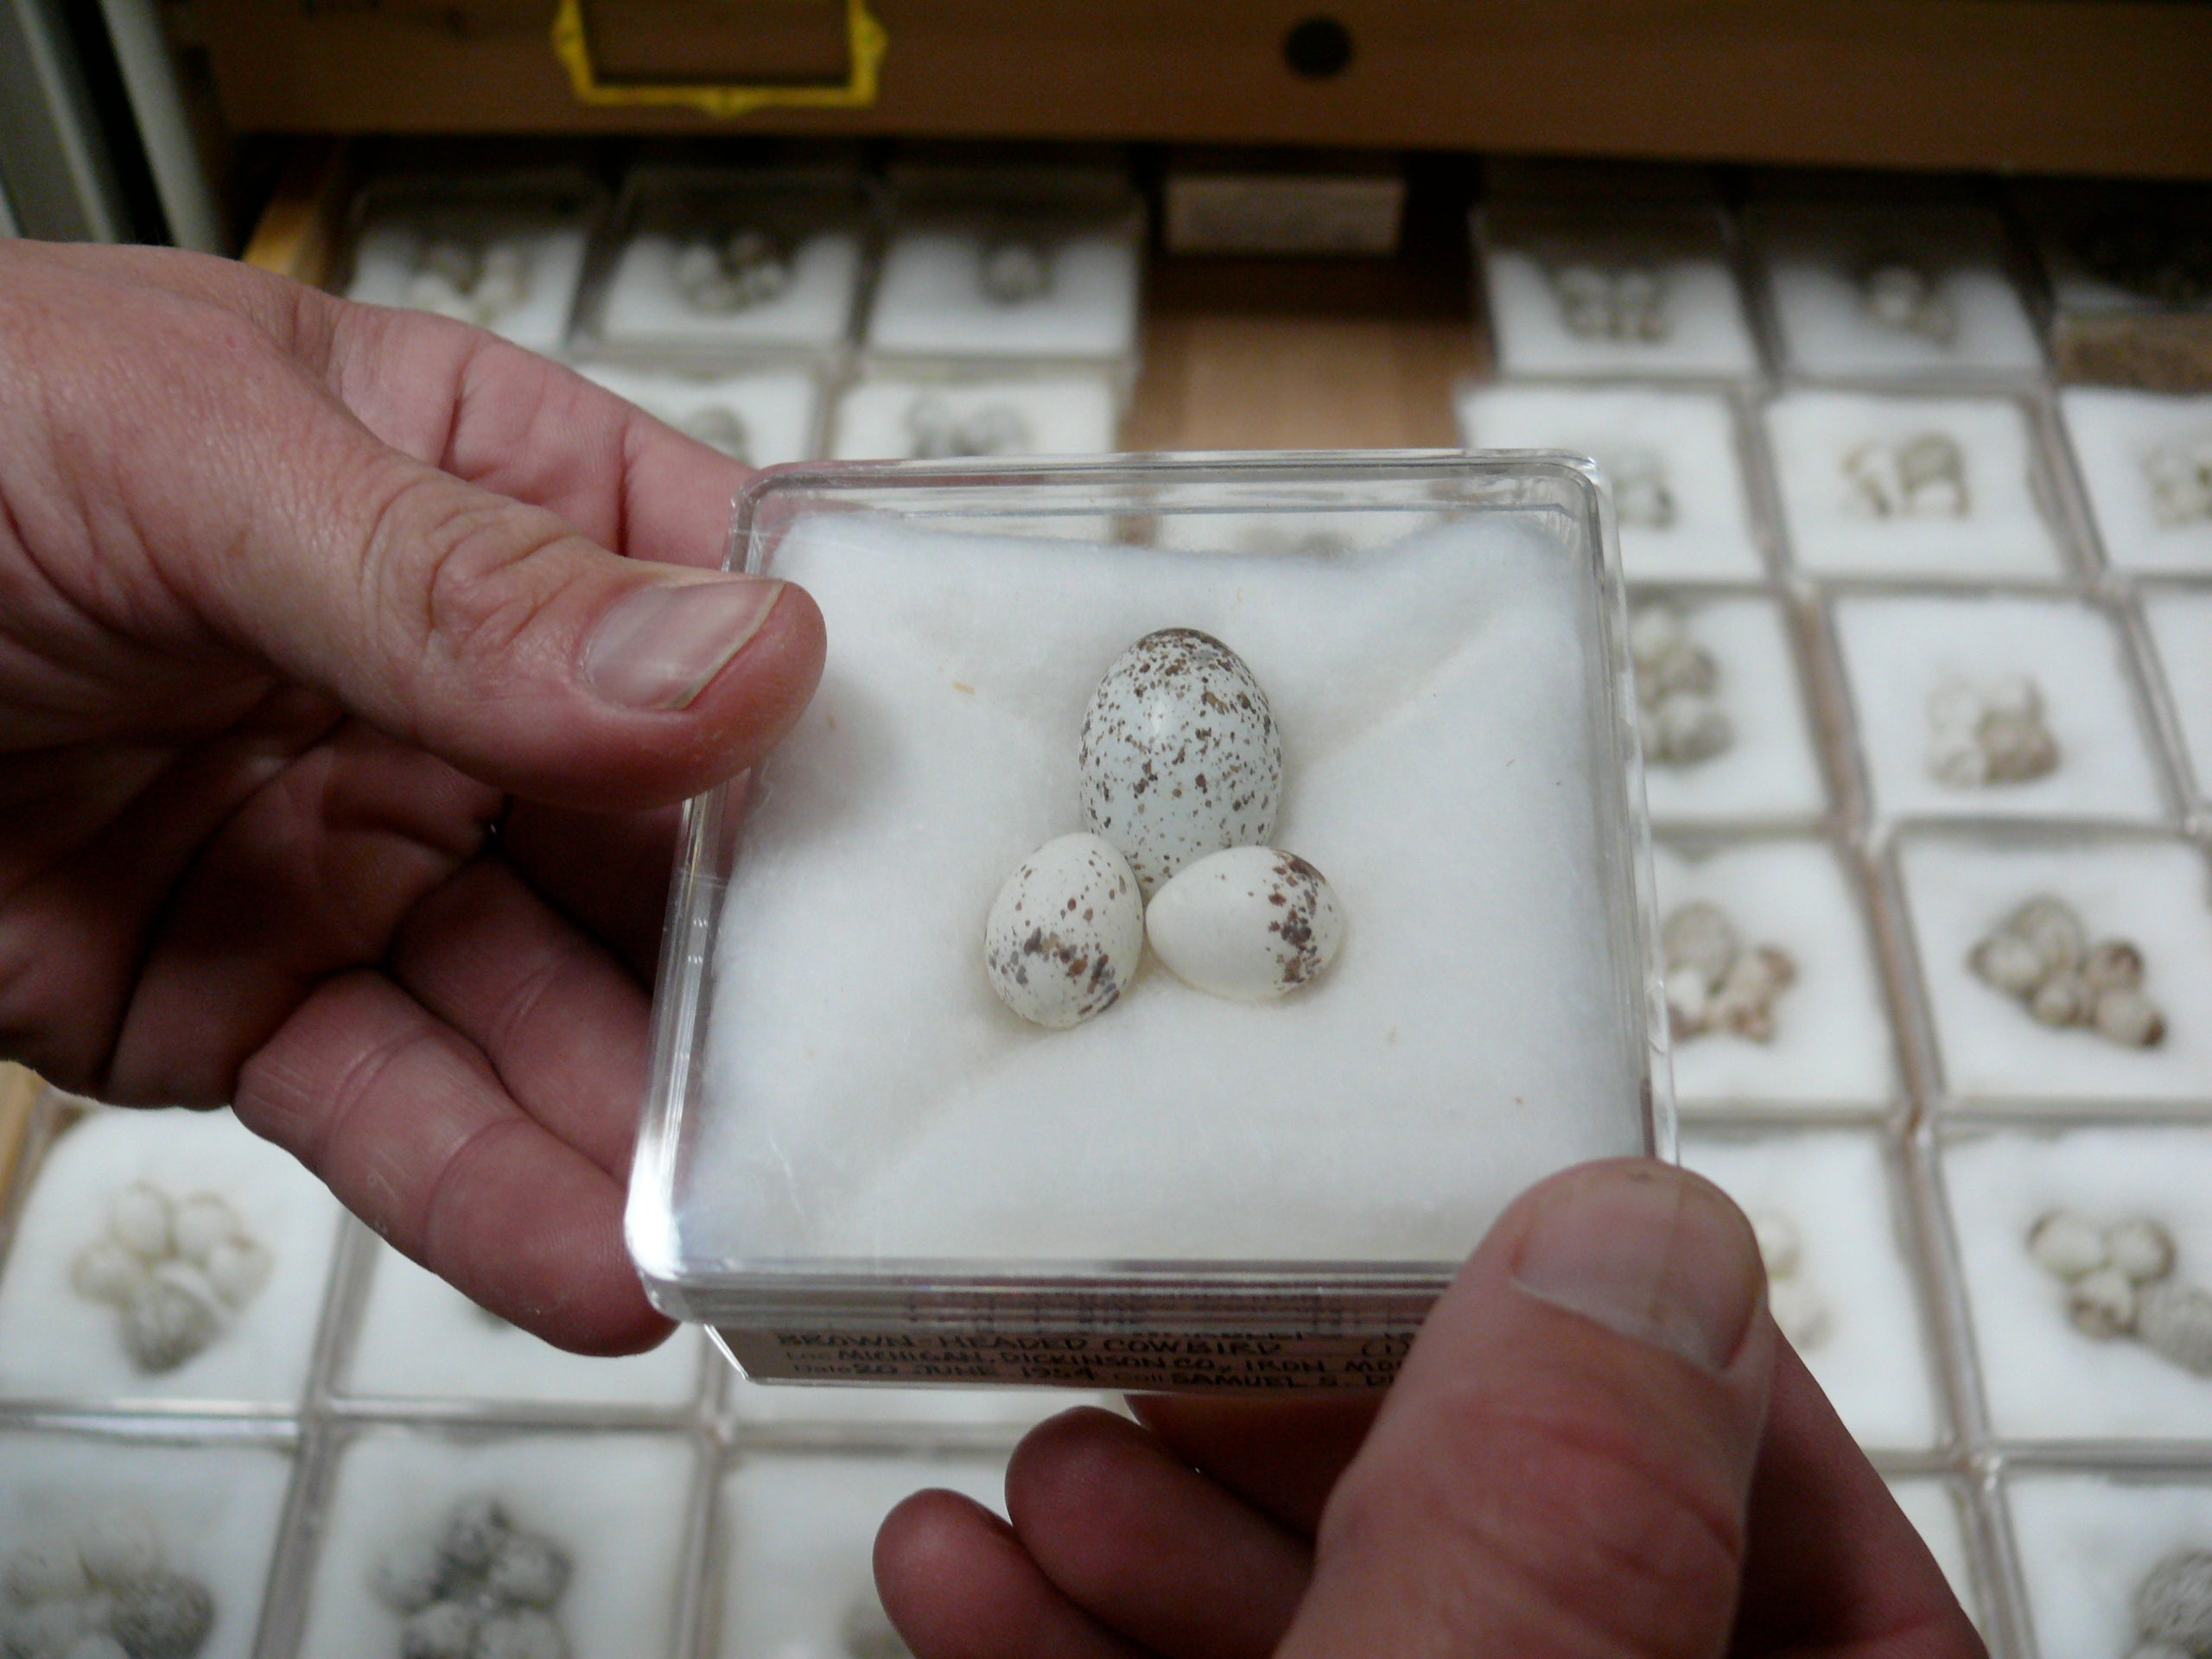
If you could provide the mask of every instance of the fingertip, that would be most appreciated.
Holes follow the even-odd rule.
[[[669,1338],[676,1324],[652,1305],[619,1234],[619,1190],[575,1154],[574,1186],[588,1187],[592,1218],[524,1236],[457,1237],[453,1230],[433,1227],[425,1243],[427,1264],[492,1313],[561,1350],[590,1357],[622,1357],[648,1351]]]
[[[1310,1535],[1339,1475],[1362,1447],[1388,1395],[1377,1390],[1348,1397],[1294,1402],[1249,1402],[1185,1395],[1132,1395],[1128,1402],[1137,1419],[1177,1456],[1287,1526]]]
[[[819,683],[826,660],[827,631],[822,612],[811,595],[796,583],[784,582],[766,618],[753,635],[704,689],[692,707],[729,733],[728,742],[721,751],[727,776],[758,763],[797,723]]]
[[[558,1348],[588,1357],[619,1357],[649,1351],[667,1339],[677,1325],[652,1303],[618,1232],[611,1243],[598,1237],[569,1264],[546,1263],[536,1275],[531,1291],[550,1290],[556,1300],[550,1306],[524,1300],[505,1315]]]
[[[1062,1412],[1033,1427],[1018,1444],[1009,1461],[1007,1477],[1009,1508],[1018,1511],[1027,1496],[1034,1496],[1072,1483],[1079,1484],[1096,1477],[1100,1459],[1114,1459],[1130,1436],[1141,1437],[1144,1432],[1120,1415],[1095,1406],[1083,1405]]]
[[[580,1317],[572,1315],[549,1341],[583,1356],[610,1358],[636,1356],[656,1350],[671,1337],[678,1325],[651,1304],[640,1287],[633,1287],[634,1294],[626,1294],[618,1284],[612,1293]]]
[[[874,1560],[878,1592],[886,1611],[918,1659],[1143,1659],[1143,1651],[1097,1622],[1061,1594],[1025,1549],[1010,1526],[983,1506],[957,1493],[932,1490],[915,1494],[893,1509],[879,1530]]]
[[[946,1581],[947,1571],[964,1558],[964,1551],[978,1538],[1013,1540],[1011,1526],[983,1505],[962,1494],[945,1489],[932,1488],[915,1492],[896,1504],[880,1525],[872,1557],[878,1586],[888,1602],[894,1591],[903,1594],[912,1581],[928,1587]]]
[[[1092,1406],[1083,1406],[1058,1414],[1032,1428],[1017,1445],[1006,1470],[1006,1499],[1013,1526],[1033,1554],[1043,1541],[1058,1553],[1101,1541],[1096,1521],[1123,1508],[1123,1481],[1147,1455],[1159,1455],[1147,1431],[1119,1415]]]
[[[1541,1182],[1510,1208],[1478,1255],[1475,1271],[1502,1268],[1520,1293],[1716,1372],[1759,1357],[1757,1336],[1765,1295],[1764,1273],[1750,1222],[1718,1186],[1689,1171],[1651,1159],[1607,1160],[1578,1166]]]
[[[1098,1624],[1149,1652],[1252,1656],[1269,1653],[1287,1627],[1310,1575],[1310,1558],[1303,1539],[1190,1466],[1141,1427],[1116,1414],[1089,1407],[1065,1412],[1032,1430],[1014,1453],[1007,1477],[1007,1507],[1021,1546],[1060,1594]]]
[[[760,576],[656,575],[620,587],[580,634],[575,677],[588,701],[565,730],[542,734],[561,744],[558,769],[568,794],[557,798],[525,786],[522,792],[605,810],[640,810],[696,794],[757,765],[799,719],[822,677],[827,635],[819,607],[805,591],[787,582]]]
[[[1403,1431],[1402,1419],[1459,1416],[1472,1404],[1521,1414],[1530,1421],[1595,1410],[1641,1443],[1671,1419],[1670,1459],[1708,1459],[1737,1483],[1748,1482],[1780,1339],[1766,1311],[1764,1272],[1748,1221],[1719,1188],[1690,1172],[1651,1160],[1610,1160],[1572,1168],[1536,1185],[1509,1207],[1427,1317],[1377,1422]]]
[[[888,1617],[917,1655],[957,1651],[962,1637],[975,1639],[976,1620],[988,1618],[993,1606],[1027,1600],[1037,1591],[1028,1579],[1034,1573],[1008,1525],[981,1504],[957,1492],[932,1488],[912,1494],[892,1509],[879,1528],[873,1552],[873,1569],[877,1592]]]

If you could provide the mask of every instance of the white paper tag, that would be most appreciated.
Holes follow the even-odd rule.
[[[1179,254],[1392,255],[1398,245],[1405,190],[1403,178],[1387,175],[1312,175],[1254,174],[1171,174],[1166,183],[1165,240],[1168,252]]]

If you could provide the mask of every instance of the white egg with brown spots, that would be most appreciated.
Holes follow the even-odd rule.
[[[1070,1027],[1110,1007],[1136,972],[1144,944],[1144,908],[1135,874],[1120,851],[1096,835],[1075,834],[1057,838],[1036,850],[1007,880],[992,906],[986,922],[985,964],[993,988],[1002,1001],[1022,1018],[1049,1027]]]
[[[1345,923],[1333,893],[1319,869],[1295,855],[1267,847],[1239,847],[1216,853],[1191,864],[1161,887],[1146,910],[1147,931],[1154,952],[1173,973],[1197,989],[1232,1000],[1260,1001],[1285,996],[1318,978],[1335,958],[1343,941]]]
[[[1172,627],[1148,634],[1125,651],[1106,671],[1085,709],[1078,757],[1081,803],[1087,827],[1120,849],[1131,863],[1147,897],[1192,861],[1224,849],[1262,844],[1272,833],[1282,793],[1283,762],[1280,736],[1265,694],[1247,664],[1223,641],[1193,629]]]

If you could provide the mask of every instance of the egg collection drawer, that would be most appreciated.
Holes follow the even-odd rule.
[[[1777,1318],[1925,1534],[1999,1652],[2124,1655],[2150,1639],[2202,1641],[2152,1617],[2212,1566],[2212,1249],[2193,1190],[2212,1166],[2212,1052],[2179,1023],[2212,1003],[2212,882],[2203,732],[2212,573],[2195,458],[2212,432],[2212,397],[2056,385],[2046,332],[2054,321],[2038,245],[2001,199],[1827,192],[1758,179],[1734,200],[1491,200],[1473,214],[1478,297],[1499,371],[1458,396],[1466,442],[1585,449],[1611,473],[1630,598],[1684,1160],[1732,1192],[1758,1230]]]
[[[2005,1655],[2122,1655],[2158,1637],[2212,1538],[2212,397],[2056,385],[2037,248],[1993,193],[1948,212],[1760,189],[1649,205],[1492,194],[1469,219],[1471,374],[1433,413],[1474,447],[1586,452],[1610,477],[1630,597],[1684,1160],[1735,1194],[1758,1228],[1776,1314]],[[926,1484],[992,1498],[1013,1440],[1068,1395],[766,1388],[739,1379],[689,1329],[653,1355],[604,1363],[553,1354],[395,1255],[227,1117],[136,1115],[47,1093],[13,1178],[0,1270],[0,1557],[67,1540],[4,1616],[51,1632],[141,1605],[195,1628],[200,1654],[465,1650],[490,1619],[514,1652],[831,1655],[880,1651],[866,1545],[890,1503]],[[712,444],[761,463],[815,456],[1077,453],[1185,440],[1154,393],[1196,324],[1159,327],[1141,196],[1123,176],[640,166],[633,173],[374,180],[350,213],[334,287],[466,315],[556,354]]]
[[[347,212],[332,285],[352,297],[452,315],[575,364],[585,373],[712,445],[755,466],[817,457],[1079,453],[1109,448],[1136,369],[1145,213],[1127,177],[1109,168],[1089,171],[894,166],[883,177],[827,165],[739,172],[641,163],[613,184],[580,168],[481,175],[397,175],[372,181]]]

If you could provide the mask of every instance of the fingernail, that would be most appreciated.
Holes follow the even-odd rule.
[[[1764,1283],[1748,1224],[1715,1191],[1679,1171],[1658,1164],[1616,1164],[1575,1173],[1548,1192],[1520,1247],[1512,1275],[1523,1292],[1588,1318],[1618,1332],[1717,1370],[1730,1363],[1751,1325]]]
[[[601,697],[626,709],[652,711],[679,710],[687,707],[759,631],[783,592],[785,583],[766,578],[732,576],[684,582],[664,583],[635,588],[613,605],[598,622],[587,645],[582,664],[585,677]]]

